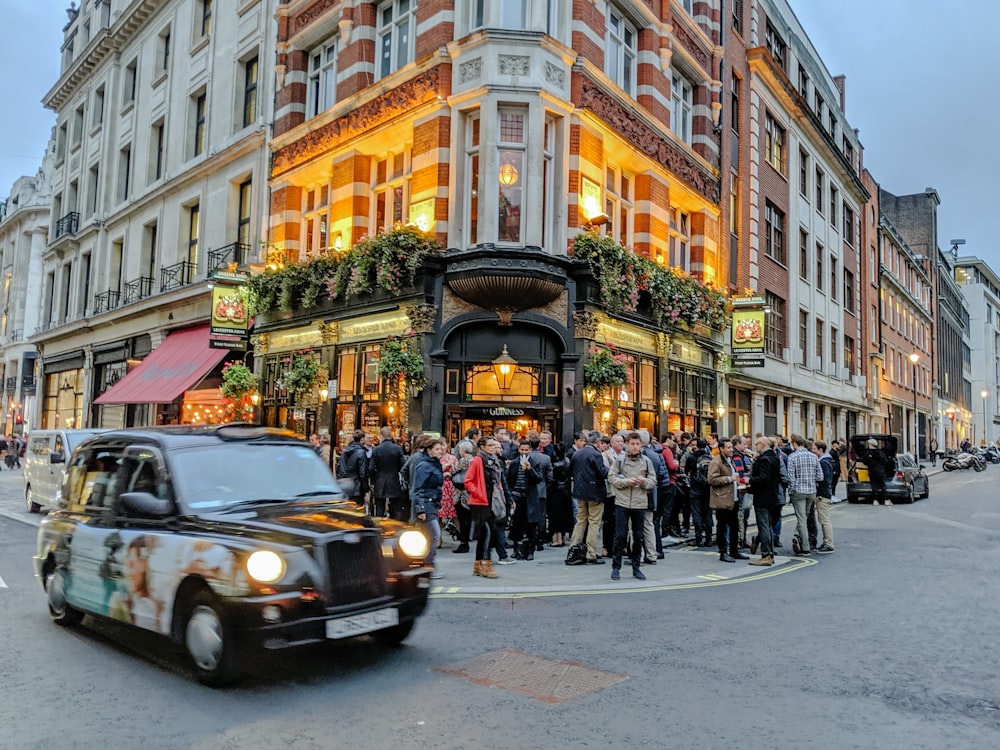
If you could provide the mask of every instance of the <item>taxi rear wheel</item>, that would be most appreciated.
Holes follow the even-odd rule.
[[[69,627],[77,625],[82,621],[84,613],[74,608],[66,602],[64,573],[60,570],[52,569],[45,574],[45,589],[47,594],[49,610],[52,621],[61,626]]]
[[[209,591],[203,590],[193,596],[184,630],[184,645],[199,681],[213,687],[223,686],[232,682],[239,676],[237,649],[231,626],[221,605]]]
[[[375,641],[381,645],[390,646],[394,646],[399,644],[408,637],[414,627],[415,621],[411,620],[391,627],[376,631],[372,634]]]

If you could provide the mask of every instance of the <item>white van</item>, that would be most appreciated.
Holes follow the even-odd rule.
[[[25,498],[25,506],[29,513],[37,513],[42,507],[49,508],[56,507],[70,453],[84,440],[105,430],[85,429],[78,430],[62,429],[36,430],[29,434],[24,460]]]

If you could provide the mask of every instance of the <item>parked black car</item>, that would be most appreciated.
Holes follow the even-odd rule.
[[[427,603],[430,569],[423,564],[429,546],[423,533],[394,521],[375,521],[345,500],[332,473],[307,443],[288,433],[247,425],[214,427],[169,427],[110,431],[88,439],[74,451],[67,468],[60,507],[41,521],[34,569],[46,591],[51,618],[60,625],[77,625],[86,614],[125,622],[172,638],[187,650],[199,680],[209,685],[224,685],[240,675],[240,654],[249,649],[278,649],[371,633],[380,642],[397,643],[406,638]]]
[[[861,434],[850,437],[850,451],[848,459],[847,501],[851,503],[872,502],[873,498],[866,465],[860,459],[867,449],[867,441],[875,439],[888,460],[886,471],[886,495],[893,502],[910,502],[929,497],[929,481],[923,466],[909,453],[897,454],[898,441],[895,435],[877,434]]]

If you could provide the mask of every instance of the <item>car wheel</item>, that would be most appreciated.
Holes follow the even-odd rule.
[[[41,506],[33,501],[30,484],[25,487],[25,504],[26,510],[30,513],[38,513]]]
[[[75,626],[82,621],[84,613],[67,604],[65,594],[65,579],[62,570],[54,569],[46,573],[44,580],[51,620],[61,626]]]
[[[919,495],[919,499],[925,499],[929,498],[929,480],[925,479],[923,492]]]
[[[415,620],[411,620],[388,628],[376,631],[372,634],[375,641],[381,645],[388,646],[394,646],[399,644],[409,636],[415,624]]]
[[[205,685],[217,687],[232,683],[239,675],[237,648],[231,625],[216,597],[205,589],[194,594],[184,629],[184,646],[190,657],[198,680]]]

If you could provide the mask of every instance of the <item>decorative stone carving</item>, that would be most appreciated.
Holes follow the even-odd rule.
[[[575,338],[590,339],[596,338],[597,331],[600,320],[599,316],[589,311],[578,311],[573,313],[573,319],[575,334]]]
[[[405,112],[414,110],[422,104],[436,99],[440,83],[440,66],[437,66],[401,84],[397,87],[368,102],[362,104],[347,114],[312,131],[295,142],[276,151],[272,160],[272,177],[282,174],[336,147],[348,139],[372,129]]]
[[[546,62],[544,69],[545,80],[550,84],[561,89],[565,86],[565,71],[559,67],[550,62]]]
[[[477,80],[481,77],[482,71],[482,57],[463,62],[459,66],[459,76],[460,82],[465,83],[471,81]]]
[[[325,323],[320,323],[318,327],[321,337],[322,345],[336,345],[339,341],[339,322],[335,321]]]
[[[666,168],[713,203],[718,203],[720,198],[720,180],[692,160],[690,156],[674,144],[661,136],[612,96],[599,87],[594,81],[584,76],[582,83],[581,106],[590,110],[646,155],[656,160]]]
[[[569,301],[568,292],[563,291],[555,299],[543,306],[534,309],[531,311],[546,316],[555,320],[564,325],[567,320],[569,311]]]
[[[318,0],[297,15],[291,20],[289,37],[293,35],[311,23],[334,6],[338,4],[339,0]]]
[[[442,296],[442,322],[446,322],[459,315],[480,310],[481,308],[464,300],[456,295],[446,286],[443,291]]]
[[[528,56],[508,55],[500,55],[498,58],[499,71],[501,75],[523,76],[528,75],[530,70],[530,60]]]
[[[268,352],[268,348],[269,334],[265,333],[261,333],[259,334],[255,334],[250,337],[250,343],[252,344],[255,357],[265,356]]]
[[[673,38],[683,46],[688,54],[707,72],[710,72],[710,55],[690,34],[686,28],[682,25],[678,24],[673,26],[672,33]]]
[[[435,323],[438,309],[435,305],[421,303],[410,306],[406,308],[406,314],[410,321],[411,327],[415,333],[422,334],[429,334],[434,332]]]
[[[656,352],[659,357],[669,357],[671,350],[671,339],[670,335],[659,331],[656,336]]]

